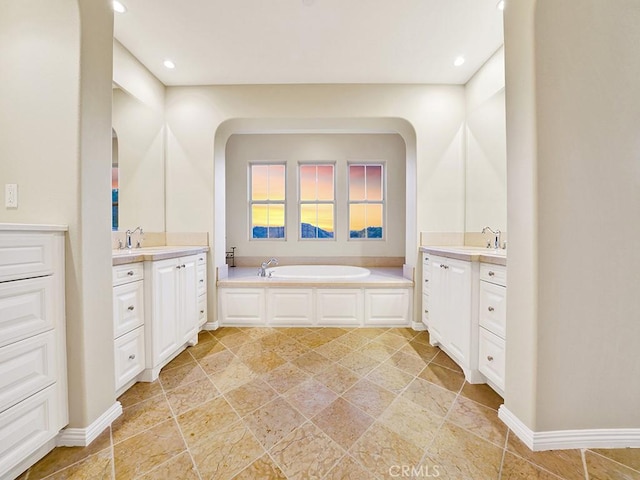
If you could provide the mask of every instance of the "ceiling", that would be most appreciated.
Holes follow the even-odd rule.
[[[252,84],[393,83],[464,84],[503,43],[502,11],[496,8],[497,0],[121,0],[128,10],[123,14],[115,14],[114,36],[166,85]],[[462,54],[467,61],[460,67],[453,66],[454,59]],[[175,62],[176,68],[170,71],[162,63],[168,58]]]

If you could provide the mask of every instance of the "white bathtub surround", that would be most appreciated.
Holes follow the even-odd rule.
[[[364,267],[388,268],[401,267],[405,262],[404,257],[362,256],[341,256],[321,257],[299,256],[277,256],[278,260],[278,265],[317,265],[321,264],[330,265],[350,265]],[[266,256],[247,256],[239,255],[240,251],[236,250],[235,263],[237,267],[252,267],[260,264],[266,260]]]
[[[291,265],[287,266],[279,266],[266,269],[266,277],[278,279],[309,280],[325,279],[330,281],[337,280],[344,280],[363,279],[367,277],[371,274],[370,270],[362,267],[346,265]]]
[[[367,275],[355,278],[334,278],[348,271],[357,274],[366,273],[356,267],[351,271],[342,266],[335,266],[333,279],[327,265],[317,266],[295,266],[306,278],[295,278],[261,277],[257,275],[258,268],[240,267],[229,269],[229,277],[218,280],[218,317],[221,326],[363,326],[408,327],[412,326],[413,282],[403,277],[401,268],[372,268]],[[317,270],[318,276],[313,275],[313,267],[326,267]]]

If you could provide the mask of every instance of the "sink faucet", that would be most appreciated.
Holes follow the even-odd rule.
[[[262,263],[261,266],[258,271],[257,275],[261,277],[265,277],[266,275],[266,270],[271,264],[276,265],[278,264],[278,260],[275,258],[271,258],[271,259],[267,261]]]
[[[131,249],[132,247],[132,235],[137,231],[139,231],[141,235],[144,233],[142,227],[138,226],[133,231],[129,230],[126,231],[126,238],[125,245],[127,249]],[[140,246],[140,241],[138,241],[137,244],[137,248],[141,247]]]
[[[495,235],[494,246],[495,250],[501,248],[501,232],[499,229],[495,231],[489,227],[485,227],[481,230],[483,234],[487,232],[488,231],[494,235]]]

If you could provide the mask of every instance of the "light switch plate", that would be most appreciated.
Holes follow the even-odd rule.
[[[5,206],[8,208],[18,208],[18,184],[5,184]]]

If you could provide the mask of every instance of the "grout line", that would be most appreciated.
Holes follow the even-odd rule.
[[[589,476],[588,467],[586,459],[586,449],[581,449],[580,451],[581,455],[581,459],[582,461],[585,474],[585,480],[589,480]]]

